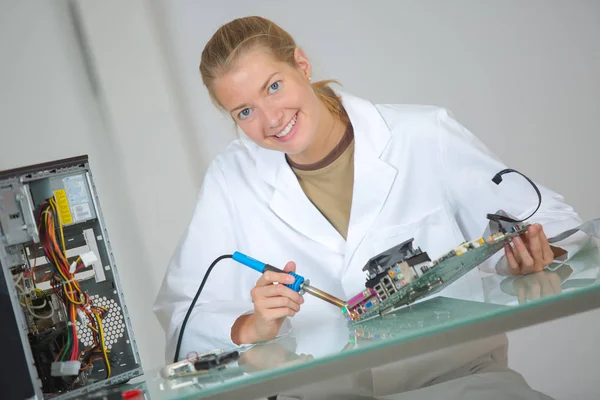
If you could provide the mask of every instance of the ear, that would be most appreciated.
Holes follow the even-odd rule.
[[[308,82],[312,75],[312,69],[311,64],[303,50],[297,47],[294,51],[294,56],[299,72],[305,77]]]

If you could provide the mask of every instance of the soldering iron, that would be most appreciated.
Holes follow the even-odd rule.
[[[285,286],[301,294],[308,293],[316,297],[339,307],[344,307],[345,302],[329,294],[311,286],[310,285],[310,281],[299,275],[293,272],[286,272],[278,268],[268,264],[263,263],[250,257],[236,251],[232,256],[234,260],[251,268],[261,273],[268,271],[272,271],[278,273],[287,273],[291,275],[295,278],[295,282],[291,284],[285,284]]]
[[[231,255],[224,255],[219,257],[210,265],[194,298],[186,314],[181,327],[177,343],[173,362],[177,362],[179,355],[184,330],[190,315],[200,295],[210,273],[216,264],[220,261],[224,259],[230,258],[261,273],[272,271],[278,273],[287,273],[295,278],[295,282],[290,284],[285,284],[285,286],[301,294],[308,293],[318,298],[341,308],[345,306],[345,302],[323,291],[311,286],[309,280],[293,272],[287,272],[280,269],[269,264],[264,263],[239,252],[235,252]]]

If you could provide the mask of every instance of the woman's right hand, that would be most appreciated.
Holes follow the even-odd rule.
[[[296,267],[294,262],[288,262],[283,270],[287,273],[279,273],[271,271],[267,271],[261,275],[251,293],[252,300],[254,304],[254,313],[240,316],[233,325],[231,331],[232,341],[237,344],[250,344],[274,339],[286,317],[292,317],[300,310],[300,306],[304,301],[302,295],[283,285],[294,283],[295,278],[286,272],[295,272]]]

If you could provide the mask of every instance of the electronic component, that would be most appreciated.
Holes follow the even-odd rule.
[[[190,375],[195,373],[194,363],[187,359],[185,359],[180,361],[170,364],[162,368],[160,372],[163,378],[173,378],[177,377]]]
[[[406,241],[372,258],[362,270],[367,272],[366,289],[350,299],[341,310],[351,325],[380,315],[411,303],[418,299],[437,293],[480,264],[498,251],[515,236],[524,233],[529,226],[525,224],[513,224],[506,233],[497,232],[488,237],[465,242],[444,254],[432,262],[428,255],[419,248],[413,248],[413,238]]]
[[[50,375],[55,377],[64,376],[78,376],[80,372],[81,365],[81,361],[67,361],[65,362],[53,362],[51,365],[51,371]]]
[[[420,248],[414,249],[412,238],[372,258],[363,269],[367,274],[366,289],[373,288],[368,292],[364,291],[349,300],[341,309],[348,322],[352,324],[369,319],[411,303],[418,299],[437,293],[492,256],[514,237],[526,232],[528,225],[524,222],[536,213],[542,202],[542,196],[535,183],[523,174],[513,169],[504,169],[496,174],[491,180],[498,186],[502,181],[502,175],[513,172],[523,176],[532,186],[538,196],[538,206],[528,217],[521,219],[514,219],[501,210],[494,214],[487,214],[490,223],[483,238],[465,242],[433,261]]]
[[[87,156],[83,156],[0,172],[0,302],[3,328],[1,340],[17,348],[14,357],[24,362],[15,362],[15,367],[3,372],[1,380],[3,387],[19,382],[21,392],[15,398],[54,398],[61,399],[78,398],[97,389],[123,382],[142,374],[142,370],[108,237],[95,189]]]
[[[238,351],[227,351],[217,350],[217,351],[206,353],[193,357],[185,359],[163,367],[160,372],[163,378],[174,378],[188,376],[205,373],[215,369],[221,369],[238,360],[240,356]]]
[[[217,368],[223,368],[228,364],[238,360],[240,356],[238,351],[229,351],[215,354],[211,354],[200,357],[194,361],[194,366],[196,371],[205,371]]]

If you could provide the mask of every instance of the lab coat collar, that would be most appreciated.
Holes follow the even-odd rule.
[[[396,175],[396,170],[380,158],[391,138],[391,133],[383,118],[375,106],[367,101],[340,91],[336,90],[353,126],[355,142],[355,179],[351,212],[347,241],[342,237],[305,195],[295,175],[287,163],[283,153],[262,148],[254,144],[250,146],[255,156],[257,171],[260,177],[274,189],[268,206],[291,227],[309,238],[345,255],[345,265],[347,266],[352,256],[379,214],[388,195]]]
[[[354,181],[353,197],[344,263],[344,271],[348,268],[356,250],[363,241],[379,215],[389,195],[397,174],[397,170],[382,159],[385,150],[392,137],[391,131],[376,107],[371,103],[362,99],[344,94],[342,94],[342,103],[348,114],[355,130]]]

